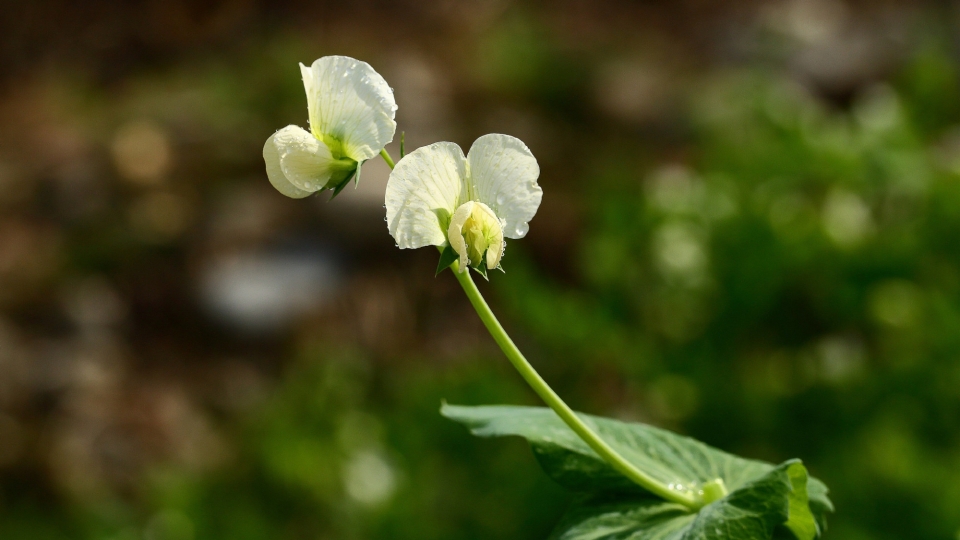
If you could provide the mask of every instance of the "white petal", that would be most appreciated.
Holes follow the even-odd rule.
[[[359,162],[376,156],[393,138],[396,129],[395,114],[397,107],[392,90],[381,76],[367,63],[343,56],[328,56],[316,60],[309,70],[312,74],[312,82],[307,82],[308,69],[302,68],[307,93],[311,129],[320,139],[324,135],[330,136],[342,142],[344,155]]]
[[[315,77],[312,67],[308,67],[301,63],[299,64],[308,104],[308,118],[311,131],[315,136],[322,139],[322,133],[317,132],[318,120],[316,119],[317,101],[317,96],[315,88]]]
[[[272,139],[280,158],[280,169],[287,180],[295,187],[303,191],[314,192],[324,188],[331,177],[331,165],[333,160],[330,150],[323,142],[316,139],[313,135],[299,127],[290,125],[276,132]]]
[[[533,218],[541,202],[542,190],[537,183],[540,171],[537,161],[527,146],[517,138],[501,134],[488,134],[477,139],[468,152],[469,174],[470,181],[468,187],[469,198],[486,203],[505,223],[503,231],[506,238],[521,238],[525,236],[529,228],[528,222]]]
[[[266,171],[270,182],[279,192],[288,197],[297,199],[309,196],[313,192],[303,190],[293,185],[284,174],[281,167],[280,159],[280,155],[275,144],[275,140],[276,134],[269,136],[263,148],[263,155],[266,166]]]
[[[494,269],[498,267],[504,251],[505,245],[502,226],[503,224],[503,220],[498,221],[500,227],[495,230],[497,234],[495,235],[487,249],[486,256],[487,269]]]
[[[389,176],[385,198],[389,231],[400,248],[417,248],[429,245],[442,245],[445,241],[446,222],[457,208],[466,171],[466,160],[459,146],[449,142],[439,142],[418,149],[401,159]],[[443,215],[444,223],[440,223]]]

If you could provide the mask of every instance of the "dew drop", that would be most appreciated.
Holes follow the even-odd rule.
[[[505,203],[506,199],[505,195],[501,193],[497,195],[496,200],[497,205],[501,205]]]

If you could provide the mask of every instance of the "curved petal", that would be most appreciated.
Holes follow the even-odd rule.
[[[317,102],[317,94],[315,88],[315,76],[312,68],[300,63],[300,69],[307,99],[308,111],[308,119],[310,130],[317,138],[322,139],[322,134],[318,133],[319,125],[316,118]]]
[[[488,206],[481,202],[467,201],[459,206],[451,217],[447,235],[450,245],[459,256],[459,266],[462,273],[468,266],[484,264],[484,259],[489,270],[498,267],[504,248],[504,241],[502,229],[502,222]]]
[[[486,253],[486,263],[488,269],[494,269],[499,266],[505,247],[505,242],[502,229],[503,221],[498,219],[497,223],[498,227],[493,228],[493,233],[487,242],[489,242]]]
[[[451,217],[450,224],[448,230],[448,237],[450,245],[459,256],[459,272],[465,272],[471,262],[469,258],[469,247],[462,233],[462,229],[467,220],[473,212],[476,203],[472,201],[468,201],[458,207]]]
[[[272,139],[280,158],[280,169],[287,180],[299,190],[313,192],[323,189],[330,179],[332,172],[331,167],[333,160],[330,150],[323,142],[316,139],[313,135],[299,127],[291,125],[284,128],[275,133]]]
[[[400,248],[417,248],[429,245],[441,245],[446,241],[445,230],[453,213],[457,208],[466,171],[466,160],[459,146],[449,142],[439,142],[415,150],[399,161],[389,177],[386,189],[385,201],[389,231]]]
[[[383,78],[367,63],[343,56],[328,56],[316,60],[310,68],[301,67],[308,98],[309,116],[313,133],[319,138],[330,136],[341,142],[344,156],[360,162],[376,156],[393,138],[396,129],[395,114],[397,107],[392,90]]]
[[[266,171],[270,182],[280,193],[288,197],[297,199],[306,197],[312,194],[313,192],[300,189],[292,184],[284,174],[281,166],[280,155],[275,143],[276,134],[269,136],[263,148],[263,155],[266,167]]]
[[[486,203],[505,223],[503,230],[504,236],[508,238],[521,238],[525,236],[529,228],[528,222],[533,218],[541,202],[542,190],[537,183],[540,171],[537,161],[527,146],[517,138],[501,134],[489,134],[476,139],[468,153],[470,198]]]

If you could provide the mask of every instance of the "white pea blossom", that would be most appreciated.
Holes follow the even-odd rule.
[[[525,144],[517,138],[500,134],[488,134],[477,139],[465,157],[460,147],[452,142],[440,142],[418,149],[401,159],[389,177],[385,196],[388,227],[399,248],[417,248],[430,245],[439,246],[449,243],[459,256],[459,271],[484,264],[489,269],[497,268],[504,250],[504,238],[518,239],[525,236],[542,199],[542,191],[537,182],[540,170],[537,161]]]
[[[310,68],[300,64],[308,104],[309,132],[295,125],[286,126],[267,139],[263,151],[267,174],[272,185],[284,195],[294,198],[302,198],[325,188],[333,189],[347,181],[362,162],[376,156],[393,138],[396,129],[395,114],[397,107],[392,90],[381,76],[367,63],[343,56],[327,56],[316,60]]]

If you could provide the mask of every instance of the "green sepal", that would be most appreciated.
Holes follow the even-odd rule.
[[[487,281],[489,281],[488,270],[481,260],[481,263],[476,266],[472,267],[471,268],[480,275]]]
[[[460,257],[453,248],[448,243],[441,253],[435,276],[437,275],[447,268]]]
[[[362,162],[358,162],[355,168],[339,183],[332,189],[332,193],[328,201],[332,201],[350,182],[351,179],[355,180],[355,185],[358,185],[360,177],[361,168]]]

